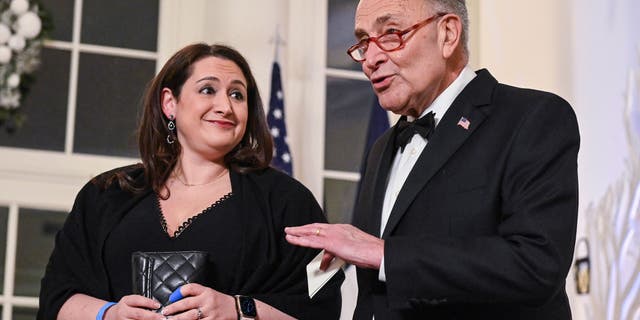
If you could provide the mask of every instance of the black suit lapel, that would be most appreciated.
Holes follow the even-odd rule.
[[[397,198],[382,236],[383,239],[394,229],[418,193],[456,151],[473,133],[482,124],[489,112],[488,108],[479,107],[489,105],[493,88],[497,82],[486,70],[481,70],[476,77],[467,86],[456,99],[440,121],[435,131],[406,180]],[[458,124],[462,117],[466,118],[469,122],[468,130]]]

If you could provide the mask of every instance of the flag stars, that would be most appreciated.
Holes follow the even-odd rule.
[[[267,117],[269,131],[274,141],[274,152],[271,165],[285,172],[290,175],[292,174],[292,168],[293,158],[290,153],[287,141],[288,136],[284,119],[285,118],[284,99],[284,93],[281,82],[280,73],[280,68],[278,62],[273,62],[272,79],[269,103],[269,111]]]
[[[276,127],[272,127],[270,130],[271,134],[274,138],[278,138],[280,134],[280,130]]]

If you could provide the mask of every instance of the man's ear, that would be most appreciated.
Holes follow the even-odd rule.
[[[439,26],[440,35],[442,36],[442,50],[443,58],[447,59],[451,57],[462,44],[462,39],[461,39],[463,30],[462,23],[460,19],[457,15],[451,14],[447,14],[441,18]]]
[[[177,98],[174,96],[171,90],[167,88],[163,88],[161,94],[161,99],[162,109],[164,114],[168,119],[172,114],[175,118],[176,110]]]

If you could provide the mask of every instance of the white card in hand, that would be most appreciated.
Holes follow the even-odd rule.
[[[309,297],[312,298],[331,278],[341,267],[345,265],[345,261],[337,257],[332,260],[328,268],[324,271],[320,270],[321,261],[325,251],[323,249],[306,267],[307,272],[308,286]]]

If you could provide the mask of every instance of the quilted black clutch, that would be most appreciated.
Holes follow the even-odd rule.
[[[165,307],[168,303],[169,297],[174,290],[187,283],[194,283],[205,284],[207,275],[208,256],[207,252],[199,251],[175,251],[173,252],[134,252],[132,255],[132,267],[133,293],[157,300]]]

